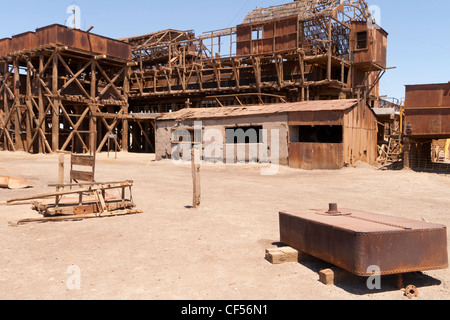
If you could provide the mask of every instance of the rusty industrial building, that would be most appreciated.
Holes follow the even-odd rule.
[[[52,25],[5,39],[0,40],[0,145],[3,150],[37,153],[69,152],[88,153],[105,151],[110,145],[120,151],[157,153],[157,141],[156,126],[172,113],[188,108],[199,109],[210,108],[210,113],[222,108],[272,105],[276,109],[289,108],[292,103],[305,104],[314,121],[306,121],[299,112],[295,123],[287,119],[287,129],[302,125],[313,126],[317,125],[342,126],[348,122],[358,126],[364,134],[343,135],[341,130],[338,144],[346,143],[357,147],[345,150],[336,146],[338,157],[337,167],[360,160],[372,163],[376,160],[377,146],[376,119],[372,110],[383,106],[379,91],[379,82],[387,69],[387,33],[372,20],[365,0],[298,0],[287,4],[254,10],[248,14],[240,25],[196,35],[194,31],[166,30],[120,39],[112,39],[59,25]],[[340,113],[350,110],[346,101],[357,101],[349,107],[359,106],[357,118],[347,121],[343,115],[336,116],[320,102],[331,100],[348,107]],[[296,154],[299,159],[305,151],[293,151],[294,143],[290,143],[288,154]],[[306,164],[300,160],[296,166],[322,167],[318,165]]]
[[[405,166],[412,169],[417,170],[450,171],[450,164],[445,162],[448,157],[448,153],[450,134],[450,83],[440,83],[438,84],[406,85],[405,112],[405,153]]]

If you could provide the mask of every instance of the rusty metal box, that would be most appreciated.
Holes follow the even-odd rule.
[[[298,250],[327,262],[359,276],[369,276],[373,275],[371,267],[376,266],[380,269],[381,275],[398,274],[420,271],[443,269],[448,268],[447,231],[445,226],[421,221],[417,221],[346,209],[338,211],[312,210],[297,212],[280,212],[280,241]]]

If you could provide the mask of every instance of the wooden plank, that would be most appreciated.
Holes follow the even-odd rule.
[[[94,181],[94,174],[91,172],[87,172],[81,171],[71,170],[70,174],[71,180],[82,181]]]
[[[267,249],[266,252],[265,259],[271,263],[273,264],[277,264],[290,263],[298,262],[299,258],[299,251],[290,247],[284,247],[282,248]]]
[[[72,154],[71,159],[71,163],[72,165],[87,166],[93,167],[95,164],[95,158],[94,156],[78,155]]]
[[[99,218],[110,217],[122,216],[127,215],[139,214],[143,212],[142,210],[122,210],[124,211],[110,212],[105,212],[99,215],[95,214],[79,215],[65,216],[49,217],[30,219],[26,219],[14,221],[9,222],[9,225],[15,227],[21,225],[21,224],[42,222],[40,223],[49,222],[68,221],[79,220]]]
[[[191,154],[192,169],[193,185],[193,208],[197,208],[201,203],[201,191],[200,170],[200,163],[199,150],[196,151],[195,145],[192,149]]]

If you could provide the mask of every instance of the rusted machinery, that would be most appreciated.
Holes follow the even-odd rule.
[[[337,205],[330,205],[330,210],[312,210],[296,212],[280,212],[280,226],[281,242],[307,254],[327,262],[358,276],[367,277],[373,276],[373,266],[379,267],[380,275],[389,275],[431,270],[448,269],[447,237],[446,226],[394,217],[347,209],[338,210]]]
[[[141,210],[136,210],[132,198],[133,181],[121,181],[123,182],[91,183],[55,185],[49,185],[52,187],[62,188],[62,191],[8,200],[5,205],[10,205],[27,201],[31,201],[32,209],[43,215],[43,218],[27,219],[11,222],[10,225],[15,226],[25,223],[72,220],[76,220],[141,213]],[[119,190],[120,195],[116,196],[111,193],[114,190]],[[129,197],[126,196],[126,189],[129,189]],[[69,190],[64,190],[64,188],[72,188]]]

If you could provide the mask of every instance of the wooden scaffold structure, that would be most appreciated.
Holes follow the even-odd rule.
[[[164,30],[142,36],[120,39],[133,45],[133,58],[136,64],[132,72],[130,88],[130,108],[146,108],[146,112],[171,112],[187,107],[199,107],[258,104],[267,102],[321,100],[365,97],[371,105],[378,102],[378,83],[386,69],[386,59],[387,33],[374,23],[365,0],[325,0],[299,0],[287,4],[265,8],[259,8],[249,13],[241,24],[235,27],[205,33],[198,37],[191,31]]]
[[[128,87],[130,71],[131,53],[129,45],[121,42],[59,25],[53,25],[7,39],[0,40],[0,123],[0,142],[3,150],[45,153],[72,151],[82,153],[101,151],[112,133],[117,135],[114,142],[120,150],[127,150],[128,144]]]

